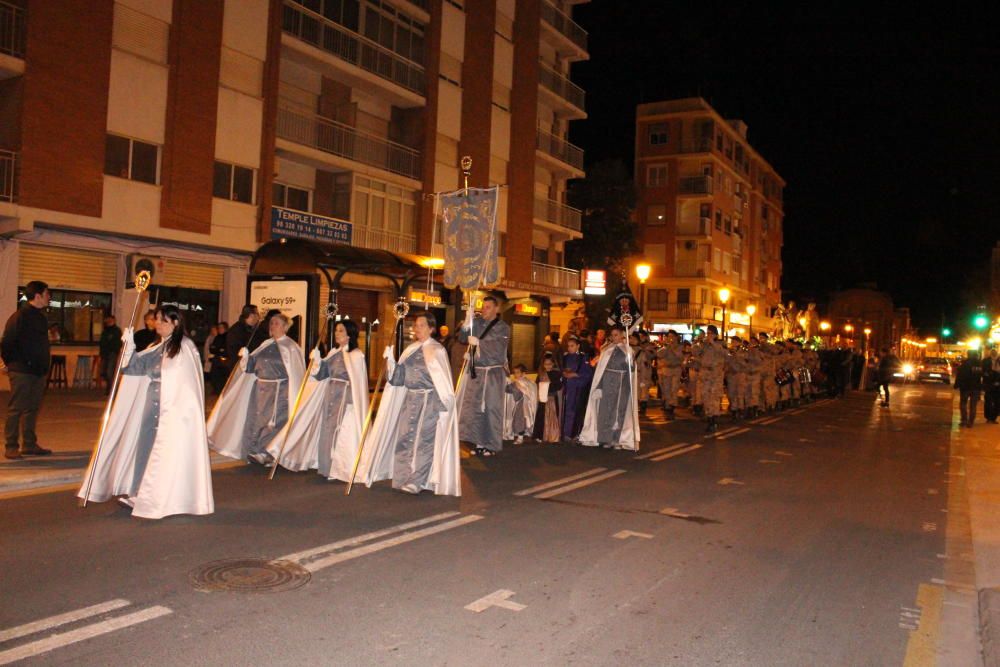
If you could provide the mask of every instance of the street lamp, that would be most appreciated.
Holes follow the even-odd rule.
[[[869,353],[870,343],[870,334],[872,333],[872,329],[870,327],[866,327],[862,330],[865,335],[865,358],[867,359]]]
[[[756,305],[751,304],[746,307],[746,312],[748,316],[748,321],[749,337],[752,338],[753,337],[752,324],[752,320],[753,316],[756,312]]]
[[[645,299],[645,291],[646,283],[651,273],[651,266],[645,263],[641,263],[635,266],[636,274],[640,282],[640,307],[644,309],[646,308]]]
[[[822,321],[819,325],[820,330],[826,332],[830,330],[831,326],[830,322],[826,321]]]
[[[724,343],[727,337],[726,332],[726,306],[731,294],[727,288],[721,288],[718,293],[722,306],[722,339]]]

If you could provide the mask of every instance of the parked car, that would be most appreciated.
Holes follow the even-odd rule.
[[[952,370],[950,362],[944,358],[933,358],[929,357],[924,359],[922,363],[917,366],[917,377],[918,381],[938,381],[946,384],[950,384],[952,379]]]

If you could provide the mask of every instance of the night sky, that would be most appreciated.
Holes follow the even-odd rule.
[[[589,119],[572,123],[571,140],[585,149],[588,162],[620,158],[632,169],[636,103],[701,95],[726,118],[741,118],[749,125],[749,143],[785,177],[785,234],[783,287],[787,298],[826,300],[830,291],[872,281],[892,295],[897,306],[910,306],[914,324],[930,330],[965,315],[988,286],[990,251],[1000,238],[1000,117],[1000,61],[995,18],[977,11],[940,8],[927,13],[915,4],[897,6],[907,14],[873,14],[871,8],[831,12],[829,3],[802,3],[797,7],[752,3],[737,8],[653,0],[598,0],[577,7],[573,16],[590,34],[590,61],[573,64],[572,78],[586,90]]]

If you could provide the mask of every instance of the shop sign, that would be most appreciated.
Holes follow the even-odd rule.
[[[747,314],[740,312],[727,311],[727,322],[734,324],[742,325],[746,326],[749,325],[749,317]]]
[[[602,296],[606,294],[606,271],[600,270],[585,270],[583,273],[584,283],[583,290],[585,295],[595,295]]]
[[[326,242],[341,243],[350,245],[352,241],[353,224],[346,221],[280,207],[272,207],[271,228],[271,235],[276,238],[296,238]]]
[[[515,303],[515,311],[517,314],[531,316],[539,316],[541,312],[541,308],[539,304],[523,303]]]
[[[444,303],[440,294],[428,293],[421,291],[411,290],[409,294],[409,301],[413,303],[425,303],[431,305],[435,305],[439,306]]]
[[[278,309],[293,322],[290,332],[301,347],[305,347],[305,340],[309,327],[309,319],[308,294],[309,282],[305,280],[289,280],[257,279],[251,278],[250,289],[250,303],[257,306],[259,311],[263,317],[269,310]]]

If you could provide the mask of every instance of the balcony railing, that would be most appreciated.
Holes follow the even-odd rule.
[[[352,240],[352,245],[370,249],[380,249],[398,253],[408,253],[412,254],[416,252],[416,235],[376,229],[360,225],[354,225]]]
[[[682,220],[678,222],[676,232],[677,236],[697,236],[702,237],[707,236],[711,236],[712,232],[712,223],[711,218],[703,217],[698,219],[688,220]]]
[[[279,108],[277,119],[277,137],[315,148],[322,151],[417,180],[421,178],[421,152],[380,137],[361,132],[345,124],[315,116],[309,115],[287,108]]]
[[[580,271],[541,263],[532,262],[532,282],[537,284],[564,289],[580,290]]]
[[[16,202],[17,198],[17,153],[5,150],[0,150],[0,201],[9,202]]]
[[[331,21],[291,0],[286,0],[283,7],[282,26],[283,31],[307,43],[380,77],[421,95],[426,95],[426,73],[423,67],[336,23]]]
[[[683,260],[676,260],[674,268],[674,277],[709,277],[711,270],[711,263],[707,261]]]
[[[587,32],[567,15],[546,0],[541,1],[541,18],[550,25],[558,32],[566,37],[577,46],[586,52],[588,37]]]
[[[582,212],[579,210],[556,201],[542,198],[536,198],[534,208],[534,216],[539,219],[545,220],[577,232],[581,231],[582,221]]]
[[[696,177],[681,178],[679,190],[680,194],[712,194],[713,190],[713,178],[706,176],[700,176]]]
[[[696,139],[690,139],[682,142],[678,152],[683,153],[698,153],[711,152],[712,148],[712,140],[709,138],[700,138]]]
[[[0,1],[0,53],[20,58],[24,58],[25,46],[25,17],[24,10],[9,3]]]
[[[537,130],[537,148],[563,162],[581,170],[583,169],[583,150],[566,141],[539,128]]]
[[[585,91],[567,78],[544,63],[540,63],[539,78],[539,82],[547,89],[576,107],[582,110],[584,109],[585,95]]]

